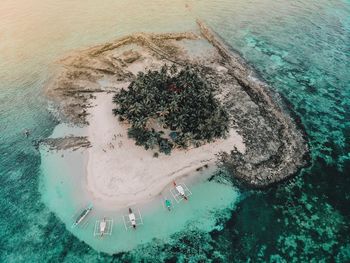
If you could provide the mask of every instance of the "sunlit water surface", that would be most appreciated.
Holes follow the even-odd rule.
[[[166,261],[245,261],[250,258],[254,262],[260,261],[283,262],[327,261],[346,262],[350,260],[350,239],[349,235],[350,209],[350,48],[350,1],[333,0],[295,1],[280,0],[274,1],[228,1],[111,1],[45,1],[3,0],[0,4],[0,181],[1,185],[0,194],[0,262],[36,262],[55,261],[78,262],[115,260],[136,261],[142,258],[149,262]],[[50,205],[49,198],[53,193],[40,187],[54,172],[41,167],[41,154],[32,146],[32,141],[50,136],[57,122],[48,109],[48,103],[43,94],[43,87],[49,78],[56,61],[70,51],[110,40],[136,31],[161,32],[195,30],[195,20],[198,16],[203,19],[212,27],[236,50],[279,92],[289,100],[291,109],[301,118],[309,137],[312,154],[312,166],[297,176],[294,180],[264,192],[254,192],[240,189],[240,194],[232,187],[222,192],[227,202],[222,203],[222,213],[207,216],[208,221],[189,224],[189,227],[178,227],[180,232],[162,231],[154,240],[140,243],[134,242],[127,252],[112,256],[98,252],[71,234],[55,211],[63,204]],[[220,187],[203,184],[193,185],[194,193],[198,187],[197,197],[202,199],[203,186],[215,193]],[[21,131],[25,128],[31,129],[32,134],[29,140],[25,139]]]

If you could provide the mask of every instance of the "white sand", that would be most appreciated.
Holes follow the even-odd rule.
[[[112,114],[113,105],[112,100],[113,94],[107,94],[101,93],[96,95],[95,106],[89,109],[90,114],[88,132],[92,146],[89,150],[89,156],[87,172],[87,185],[88,189],[95,198],[99,199],[108,205],[115,207],[122,208],[151,200],[158,195],[166,186],[179,178],[194,172],[198,168],[206,164],[214,164],[217,157],[214,155],[222,151],[230,152],[235,146],[239,151],[244,152],[245,148],[242,137],[232,130],[229,137],[224,140],[217,140],[216,142],[204,145],[198,148],[194,148],[187,150],[173,150],[169,156],[160,153],[158,158],[154,158],[151,150],[146,151],[143,147],[136,146],[134,140],[127,138],[127,126],[119,122],[116,117]]]

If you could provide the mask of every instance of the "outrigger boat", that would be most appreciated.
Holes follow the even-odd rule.
[[[129,219],[133,228],[136,229],[136,219],[135,215],[132,210],[133,209],[129,208]]]
[[[174,198],[177,203],[179,203],[183,200],[188,200],[188,197],[193,194],[191,192],[190,190],[189,190],[185,183],[181,183],[177,184],[175,183],[177,182],[173,181],[174,188],[172,188],[171,187],[170,192]]]
[[[186,200],[188,200],[187,196],[185,195],[185,191],[183,187],[181,185],[177,185],[175,181],[173,183],[175,187],[175,188],[180,195],[181,196]]]
[[[106,219],[107,218],[103,218],[103,219],[100,223],[99,227],[100,231],[100,236],[102,237],[105,233],[107,224]]]
[[[170,212],[171,210],[172,205],[170,200],[168,199],[165,200],[165,205]]]
[[[95,237],[98,236],[101,238],[105,236],[110,236],[112,235],[113,223],[113,219],[109,219],[105,217],[103,219],[99,220],[96,221],[94,229],[94,235]]]
[[[135,212],[130,208],[129,207],[129,212],[127,215],[123,215],[123,220],[126,232],[129,228],[137,229],[136,228],[137,226],[142,225],[143,225],[143,220],[140,212],[139,209],[135,210]]]
[[[87,216],[91,211],[93,207],[92,203],[91,205],[90,203],[89,206],[83,210],[76,220],[74,224],[72,225],[72,229],[73,228],[79,225]]]

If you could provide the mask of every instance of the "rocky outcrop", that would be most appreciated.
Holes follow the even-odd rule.
[[[66,136],[68,137],[58,138],[48,138],[41,141],[40,144],[42,144],[48,146],[50,150],[65,150],[70,149],[74,151],[80,148],[87,148],[91,146],[91,145],[87,137],[81,136],[75,137],[77,136]]]
[[[244,155],[234,150],[230,155],[224,155],[225,165],[230,169],[234,176],[249,184],[257,187],[266,186],[283,180],[296,173],[299,168],[307,164],[308,154],[308,148],[306,140],[302,130],[298,129],[294,121],[281,107],[282,106],[272,100],[279,98],[276,93],[274,98],[271,93],[271,88],[259,78],[252,68],[240,57],[229,49],[220,38],[201,21],[197,21],[202,35],[217,49],[222,58],[222,62],[227,69],[229,74],[235,79],[249,97],[254,106],[249,112],[249,115],[242,112],[242,105],[234,106],[235,110],[231,111],[234,116],[234,120],[242,132],[245,139],[246,147],[246,151]],[[237,93],[234,95],[238,99]]]

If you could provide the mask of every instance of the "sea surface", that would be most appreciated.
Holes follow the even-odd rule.
[[[350,35],[350,0],[306,0],[302,1],[272,0],[167,1],[163,0],[146,1],[132,0],[76,1],[2,0],[0,4],[0,218],[0,262],[138,262],[142,259],[146,262],[350,262]],[[289,108],[303,124],[308,137],[311,150],[311,166],[301,171],[294,179],[264,191],[256,191],[240,188],[240,201],[229,212],[228,218],[218,220],[216,228],[210,230],[191,228],[175,233],[165,239],[155,239],[127,252],[110,255],[98,252],[74,236],[53,210],[49,208],[39,187],[47,174],[43,174],[41,153],[33,147],[33,142],[51,135],[58,122],[49,109],[50,105],[44,96],[43,89],[50,77],[57,61],[70,51],[105,42],[133,32],[174,32],[196,30],[195,18],[204,19],[230,46],[244,57],[274,89],[289,101]],[[25,128],[31,130],[31,136],[27,139],[22,135]]]

